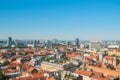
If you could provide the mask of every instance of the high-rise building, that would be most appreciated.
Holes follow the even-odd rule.
[[[12,37],[8,37],[8,47],[11,47],[12,43]]]
[[[55,37],[52,41],[52,43],[56,44],[57,43],[57,39]]]
[[[77,47],[78,49],[80,45],[79,44],[79,38],[76,38],[75,43]]]
[[[68,41],[67,44],[69,46],[71,46],[72,45],[70,41]]]
[[[34,43],[34,47],[38,46],[37,45],[37,41],[35,39]]]
[[[8,37],[9,42],[11,42],[12,41],[12,37]]]
[[[52,47],[52,42],[49,40],[48,40],[44,43],[46,44],[46,48],[48,48]]]
[[[38,39],[37,44],[40,44],[40,40],[39,41]]]

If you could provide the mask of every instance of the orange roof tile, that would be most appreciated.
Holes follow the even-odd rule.
[[[56,78],[52,77],[47,80],[56,80],[54,79]]]
[[[99,75],[100,77],[103,73],[98,72],[94,71],[93,70],[93,74],[94,74],[98,76]]]
[[[44,71],[42,71],[38,73],[32,75],[33,78],[43,78],[44,76]]]
[[[109,80],[105,78],[104,78],[100,78],[97,80]]]
[[[19,65],[20,63],[18,61],[15,61],[11,62],[8,66],[8,68],[15,67]]]
[[[71,58],[78,57],[82,54],[78,52],[75,53],[68,53],[67,52],[66,57]]]
[[[87,68],[93,69],[91,70],[102,73],[106,75],[109,75],[114,76],[114,77],[119,75],[120,73],[120,71],[108,70],[110,69],[105,68],[101,68],[93,66],[87,65],[86,64]]]
[[[89,59],[93,59],[97,57],[95,56],[84,56]]]
[[[111,56],[105,56],[104,58],[108,60],[113,60],[115,59]]]
[[[32,67],[31,67],[27,70],[30,72],[31,72],[36,68]]]
[[[91,76],[92,74],[93,73],[88,71],[82,70],[78,70],[74,73],[81,75],[87,76]]]

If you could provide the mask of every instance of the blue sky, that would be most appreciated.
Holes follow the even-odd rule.
[[[58,39],[69,40],[75,39],[77,37],[81,39],[82,40],[120,40],[120,0],[0,0],[0,39],[5,39],[9,36],[11,36],[16,39],[51,39],[55,37]]]

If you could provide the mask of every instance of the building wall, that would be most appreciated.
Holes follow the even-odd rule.
[[[83,74],[83,80],[90,80],[92,79],[88,76],[84,76]]]
[[[41,69],[52,72],[56,71],[63,70],[63,66],[61,65],[54,64],[50,63],[50,64],[45,63],[41,63]]]
[[[102,46],[100,42],[91,42],[89,46],[91,47],[89,48],[95,48],[93,49],[99,50],[103,47]]]

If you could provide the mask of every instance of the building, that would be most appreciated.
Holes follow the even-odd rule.
[[[109,44],[108,49],[119,49],[120,47],[120,46],[116,45],[110,45]]]
[[[55,38],[53,38],[52,43],[56,44],[57,43],[57,39]]]
[[[91,80],[90,76],[92,75],[92,72],[87,71],[83,70],[78,70],[74,73],[78,74],[76,75],[81,77],[81,80]]]
[[[68,46],[71,46],[72,44],[69,40],[67,43]]]
[[[11,47],[12,43],[12,37],[8,37],[8,42],[7,43],[8,47]]]
[[[111,70],[106,68],[101,68],[93,66],[87,65],[87,69],[88,68],[96,72],[102,73],[104,76],[108,78],[107,80],[109,80],[110,79],[110,80],[114,80],[115,79],[111,79],[109,78],[111,77],[107,77],[110,76],[113,78],[117,78],[120,74],[120,71]]]
[[[79,44],[79,38],[76,38],[75,43],[77,47],[78,49],[80,45]]]
[[[35,40],[33,44],[34,44],[34,47],[37,47],[37,41]]]
[[[52,46],[52,42],[49,40],[48,39],[45,43],[46,45],[46,49],[53,47]]]
[[[42,62],[41,65],[41,69],[46,71],[53,72],[64,70],[63,65],[57,64],[46,62]]]
[[[27,47],[34,48],[34,44],[27,44]]]
[[[103,60],[103,63],[105,63],[113,65],[115,68],[117,65],[118,61],[116,57],[109,56],[105,56]]]
[[[113,55],[120,56],[120,49],[109,49],[108,51],[108,55]]]
[[[102,47],[103,49],[101,42],[99,41],[91,41],[89,45],[90,50],[91,49],[100,50]]]
[[[103,62],[104,53],[103,55],[103,53],[99,53],[98,55],[99,57],[99,61],[102,62]]]

